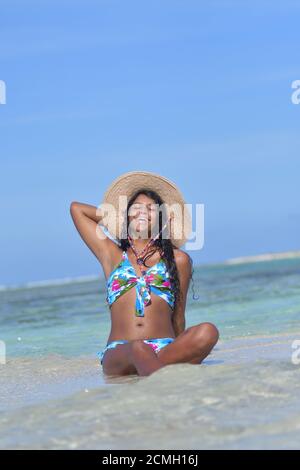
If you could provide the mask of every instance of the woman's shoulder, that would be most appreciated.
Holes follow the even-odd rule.
[[[175,248],[173,249],[174,253],[174,257],[177,265],[179,265],[184,266],[192,263],[193,262],[192,259],[188,253],[178,248]]]

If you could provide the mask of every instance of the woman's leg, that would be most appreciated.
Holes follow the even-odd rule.
[[[161,368],[167,365],[179,363],[183,363],[200,364],[203,360],[211,351],[217,342],[219,337],[219,333],[216,327],[211,323],[206,322],[190,327],[176,337],[174,341],[162,348],[156,354],[149,345],[144,343],[141,339],[131,344],[130,352],[132,362],[136,368],[139,375],[149,375]]]
[[[166,365],[178,363],[183,363],[200,364],[211,351],[219,339],[219,333],[216,327],[212,323],[206,322],[188,328],[177,337],[176,337],[175,341],[165,347],[158,352],[157,356],[162,365]]]
[[[145,343],[145,340],[136,340],[131,342],[131,346],[129,352],[130,361],[135,367],[137,371],[138,375],[145,376],[152,374],[155,371],[162,367],[162,365],[158,359],[156,353],[153,348],[150,344]]]
[[[103,364],[103,371],[107,374],[128,375],[128,374],[149,375],[155,371],[166,365],[178,363],[183,363],[200,364],[203,360],[211,351],[217,342],[219,337],[219,333],[216,327],[211,323],[205,322],[188,328],[174,339],[174,341],[162,348],[156,353],[149,344],[144,343],[144,340],[135,340],[123,345],[118,346],[116,349],[107,351],[104,357]]]
[[[102,368],[105,375],[111,376],[115,376],[130,375],[137,374],[137,370],[130,360],[129,353],[130,347],[130,343],[124,340],[123,342],[113,342],[109,344],[114,347],[109,348],[106,346],[102,352],[98,353],[98,356],[101,362]]]
[[[144,375],[144,368],[149,369],[149,364],[152,371],[157,370],[160,366],[157,360],[156,355],[159,350],[174,340],[173,338],[159,338],[149,340],[117,341],[109,343],[98,355],[103,368],[103,372],[107,375],[129,375],[133,374]],[[143,344],[149,345],[145,348]]]

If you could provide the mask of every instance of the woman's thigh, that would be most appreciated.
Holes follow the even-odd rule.
[[[218,339],[218,331],[214,325],[208,322],[204,322],[190,327],[185,330],[176,337],[175,341],[160,350],[157,355],[161,363],[165,365],[180,363],[184,363],[199,364],[209,353]]]
[[[107,375],[128,375],[137,374],[137,370],[130,360],[130,353],[129,355],[131,345],[130,342],[123,344],[118,344],[115,348],[107,350],[104,355],[102,362],[102,366],[103,372]]]

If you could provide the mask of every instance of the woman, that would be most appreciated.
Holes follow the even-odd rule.
[[[108,375],[121,375],[136,374],[144,376],[149,375],[158,369],[169,364],[184,363],[199,364],[210,352],[218,340],[219,335],[216,327],[210,323],[201,323],[185,329],[185,311],[187,294],[192,272],[192,265],[190,256],[178,248],[186,242],[186,226],[191,231],[191,223],[189,214],[185,212],[183,217],[185,228],[180,225],[182,220],[178,215],[178,208],[183,210],[184,200],[179,190],[171,181],[155,173],[137,171],[123,174],[113,182],[106,192],[100,209],[87,204],[72,202],[70,210],[74,223],[82,238],[102,265],[107,284],[107,300],[111,314],[111,329],[106,346],[99,356],[104,373]],[[121,210],[121,196],[127,199],[126,211]],[[99,222],[105,227],[115,240],[110,237],[98,226]],[[179,238],[178,228],[185,230]]]

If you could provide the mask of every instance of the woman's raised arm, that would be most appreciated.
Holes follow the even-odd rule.
[[[115,247],[116,244],[107,236],[98,224],[101,221],[102,217],[101,211],[95,206],[75,201],[73,201],[70,206],[70,212],[75,226],[83,240],[100,262],[102,264],[111,263],[112,251]]]

